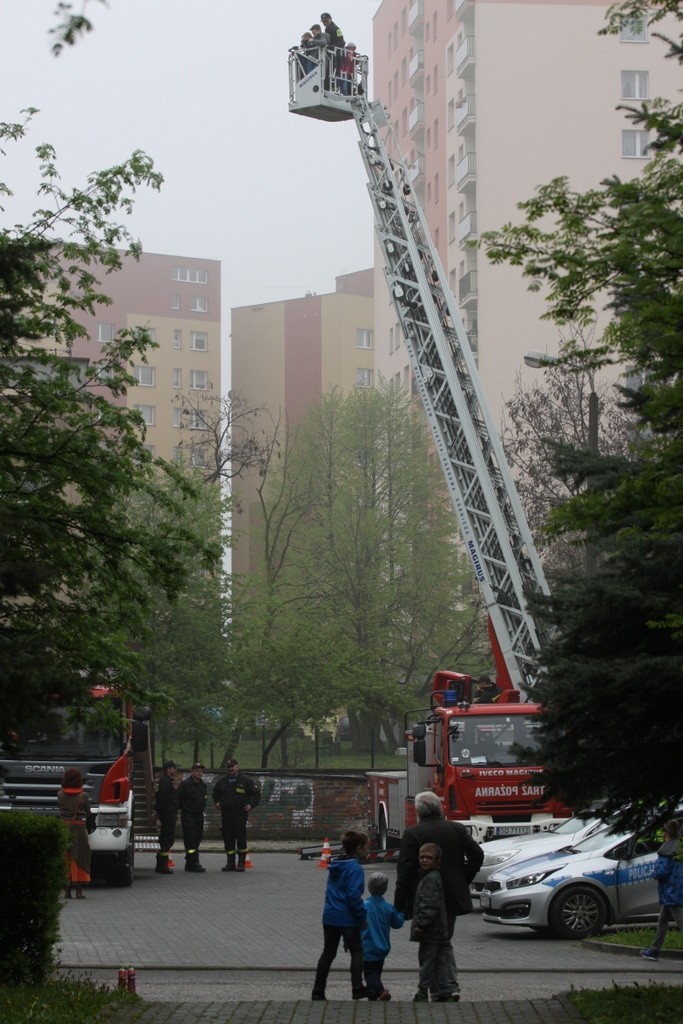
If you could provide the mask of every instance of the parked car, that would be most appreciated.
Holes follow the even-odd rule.
[[[658,915],[659,909],[657,884],[652,878],[652,868],[663,837],[653,831],[641,834],[627,833],[615,834],[608,826],[574,845],[551,853],[515,861],[490,875],[480,895],[484,921],[494,924],[519,926],[548,931],[558,938],[579,939],[600,933],[606,925]]]
[[[577,843],[605,827],[605,822],[596,809],[588,809],[567,819],[559,820],[545,832],[503,838],[483,843],[484,858],[482,866],[470,885],[471,895],[478,899],[488,878],[501,867],[517,861],[552,852]]]

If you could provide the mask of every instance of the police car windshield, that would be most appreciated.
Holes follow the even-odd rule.
[[[538,763],[535,752],[537,745],[537,723],[531,715],[508,715],[504,714],[487,716],[474,715],[451,720],[449,731],[449,762],[454,765],[534,765]]]

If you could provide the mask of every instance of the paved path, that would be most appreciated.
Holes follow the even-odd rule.
[[[462,997],[459,1004],[412,1004],[417,975],[416,946],[408,941],[407,929],[393,933],[393,946],[385,971],[385,981],[393,996],[391,1003],[351,1002],[347,959],[340,953],[330,978],[327,1003],[310,1003],[311,977],[322,945],[320,920],[326,872],[291,853],[252,853],[253,869],[242,874],[222,874],[223,856],[207,852],[202,859],[208,870],[201,876],[177,870],[172,877],[155,875],[153,855],[139,856],[135,884],[127,890],[92,887],[85,900],[64,903],[60,952],[63,969],[114,986],[119,966],[136,966],[141,1005],[125,1012],[125,1021],[138,1024],[287,1024],[291,1021],[331,1024],[401,1024],[418,1020],[428,1023],[455,1020],[468,1024],[563,1024],[580,1019],[562,995],[572,988],[597,988],[657,981],[683,985],[683,961],[644,962],[636,955],[622,956],[540,936],[530,930],[486,925],[477,912],[458,920],[455,943]],[[395,868],[388,865],[389,895],[393,892]],[[110,1018],[116,1024],[125,1024],[122,1016]]]

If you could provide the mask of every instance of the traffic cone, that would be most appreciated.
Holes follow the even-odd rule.
[[[249,851],[247,851],[246,856],[245,862],[244,863],[244,867],[246,870],[251,869],[253,869],[253,864],[251,860]]]
[[[319,869],[320,868],[328,869],[331,858],[331,849],[329,839],[325,837],[323,844],[320,860],[318,864]]]
[[[170,854],[169,854],[167,863],[169,868],[173,869],[176,866]]]

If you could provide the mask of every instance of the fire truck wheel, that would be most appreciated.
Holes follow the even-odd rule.
[[[607,918],[607,910],[604,899],[598,891],[589,886],[581,885],[572,885],[561,891],[552,902],[549,909],[549,925],[553,933],[558,937],[566,939],[580,939],[599,934],[604,928]]]
[[[133,830],[132,827],[128,845],[125,851],[117,855],[116,861],[109,869],[107,876],[107,881],[108,885],[118,887],[129,887],[133,884],[134,878],[134,859],[135,851]]]

